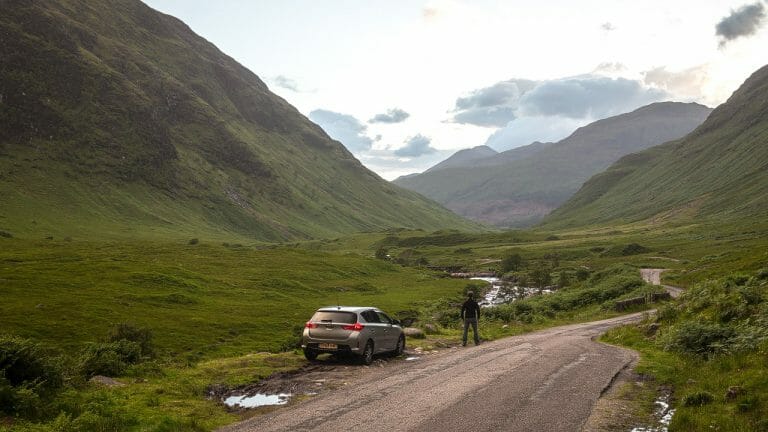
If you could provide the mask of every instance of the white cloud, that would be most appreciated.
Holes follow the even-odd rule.
[[[681,101],[686,101],[701,100],[704,88],[707,84],[709,75],[709,66],[705,64],[686,69],[681,71],[675,71],[669,70],[665,67],[657,67],[644,72],[644,82],[648,85],[663,89],[674,95],[676,100]]]

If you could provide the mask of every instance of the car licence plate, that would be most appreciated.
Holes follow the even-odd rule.
[[[339,347],[338,346],[337,344],[325,343],[320,343],[318,346],[319,349],[326,349],[335,350]]]

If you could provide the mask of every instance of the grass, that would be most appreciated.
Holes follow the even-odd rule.
[[[398,317],[416,315],[422,328],[429,322],[437,328],[424,339],[408,340],[408,346],[433,349],[458,343],[462,332],[454,315],[468,280],[446,278],[436,267],[473,271],[499,270],[500,260],[512,252],[522,255],[522,267],[506,276],[525,279],[532,270],[544,269],[556,279],[562,271],[571,275],[571,285],[557,294],[527,301],[534,312],[528,315],[489,313],[480,321],[481,337],[487,341],[555,325],[618,316],[604,300],[576,301],[581,295],[598,295],[601,270],[617,266],[634,275],[639,267],[671,268],[664,279],[690,287],[713,276],[765,267],[766,222],[745,224],[655,226],[630,224],[610,229],[574,229],[566,231],[515,231],[479,234],[449,231],[393,230],[282,245],[257,243],[195,235],[173,241],[137,239],[132,241],[0,237],[1,325],[3,332],[39,340],[53,352],[72,356],[73,363],[88,342],[103,341],[115,324],[124,322],[152,330],[157,359],[130,367],[122,378],[127,387],[107,389],[84,383],[70,385],[54,401],[65,417],[46,417],[48,426],[39,426],[16,419],[12,430],[45,430],[59,422],[92,431],[100,426],[85,422],[94,412],[128,430],[208,430],[241,418],[206,398],[206,389],[213,385],[235,387],[257,381],[275,371],[295,368],[305,362],[295,346],[302,325],[316,307],[332,304],[376,305]],[[623,343],[643,352],[643,367],[661,379],[699,365],[657,348],[648,348],[629,339]],[[705,368],[722,369],[723,382],[739,375],[738,367],[710,363]],[[401,264],[373,257],[381,246],[393,257],[408,256]],[[707,391],[720,398],[721,389],[704,386],[689,391]],[[745,355],[743,364],[757,364],[760,355]],[[576,272],[585,268],[588,280],[579,283]],[[743,410],[760,404],[747,397]],[[695,407],[679,411],[695,417]]]
[[[603,337],[603,341],[622,345],[640,351],[642,356],[638,371],[674,389],[676,412],[669,429],[682,431],[713,429],[725,431],[755,430],[759,431],[768,429],[768,398],[768,377],[766,355],[768,351],[768,327],[765,316],[768,298],[765,289],[768,284],[768,271],[762,270],[754,275],[737,275],[695,283],[674,306],[660,308],[657,319],[639,326],[628,326],[612,330]],[[655,326],[655,331],[648,331],[650,323]]]
[[[461,281],[435,278],[428,273],[350,254],[331,254],[292,248],[273,248],[228,247],[203,241],[195,245],[185,243],[102,243],[75,241],[34,241],[7,239],[0,253],[0,276],[4,301],[0,306],[3,329],[68,349],[104,336],[115,323],[129,322],[152,330],[157,344],[164,354],[192,360],[259,351],[276,351],[293,343],[300,327],[317,307],[335,304],[361,305],[374,304],[393,312],[405,309],[415,301],[458,294],[463,286]]]

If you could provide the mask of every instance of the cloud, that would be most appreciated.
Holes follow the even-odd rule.
[[[353,116],[322,109],[313,110],[308,116],[314,122],[321,126],[330,137],[339,141],[350,151],[354,153],[364,152],[370,150],[374,141],[366,134],[367,130],[366,126]]]
[[[616,28],[613,24],[609,22],[606,22],[601,25],[601,29],[607,32],[613,31],[617,29]]]
[[[434,153],[438,150],[430,146],[431,139],[425,136],[419,134],[408,139],[405,146],[395,150],[394,155],[401,157],[415,158]]]
[[[397,108],[393,108],[395,109],[390,109],[385,113],[376,114],[375,116],[368,121],[368,123],[399,123],[404,121],[411,115],[404,110]]]
[[[731,14],[716,24],[716,35],[720,37],[720,47],[722,48],[728,42],[741,37],[751,36],[756,33],[766,17],[765,5],[759,1],[753,4],[744,5],[736,10],[731,9]]]
[[[644,82],[648,85],[656,87],[675,95],[676,100],[697,100],[701,99],[702,91],[708,80],[708,76],[709,66],[705,64],[679,71],[672,71],[668,70],[664,67],[658,67],[644,72]]]
[[[468,96],[457,98],[452,121],[456,123],[467,124],[488,127],[502,127],[515,118],[515,113],[518,107],[520,98],[523,94],[536,86],[536,81],[520,79],[514,79],[503,81],[486,88],[479,89],[471,92]]]
[[[500,82],[492,86],[473,91],[468,96],[457,98],[451,122],[488,127],[504,127],[510,122],[520,117],[531,116],[540,117],[555,116],[582,119],[586,118],[597,119],[630,111],[644,105],[669,98],[664,90],[647,87],[640,81],[623,78],[611,78],[597,74],[588,74],[577,77],[543,81],[516,79]],[[624,66],[619,64],[602,64],[601,68],[614,69]]]
[[[617,62],[603,62],[598,65],[593,72],[604,75],[609,75],[626,72],[629,69],[623,63]]]
[[[270,81],[279,87],[290,90],[294,92],[299,92],[298,83],[294,80],[289,78],[282,75],[277,75],[279,76],[273,77]]]
[[[639,81],[622,78],[612,78],[595,76],[571,79],[553,80],[542,83],[522,96],[519,103],[518,115],[533,116],[557,116],[578,119],[590,118],[597,119],[619,114],[630,111],[644,105],[666,99],[670,97],[664,90],[646,87]]]
[[[501,151],[538,141],[557,141],[567,136],[579,127],[600,119],[628,112],[651,103],[670,99],[670,92],[683,90],[684,77],[664,76],[661,69],[645,75],[646,81],[606,76],[619,74],[627,68],[621,63],[604,63],[591,73],[567,78],[539,81],[516,79],[500,82],[488,87],[479,89],[457,99],[451,122],[498,128],[486,141],[486,145]],[[689,71],[692,77],[695,71]]]

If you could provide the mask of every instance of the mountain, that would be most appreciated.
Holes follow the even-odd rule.
[[[465,221],[433,202],[385,181],[362,165],[342,146],[269,89],[257,76],[199,36],[180,20],[153,10],[137,0],[41,0],[37,1],[1,0],[0,23],[0,230],[20,235],[152,237],[187,235],[191,236],[238,237],[269,241],[298,239],[396,227],[476,229],[478,225]]]
[[[632,112],[601,120],[578,129],[573,134],[557,143],[537,143],[504,152],[490,158],[474,161],[474,166],[448,168],[398,180],[396,184],[415,191],[435,200],[461,215],[474,220],[502,227],[519,227],[532,225],[570,198],[588,178],[606,168],[621,157],[670,140],[682,137],[704,121],[712,109],[693,103],[662,102],[642,107]]]
[[[426,172],[433,172],[438,170],[447,168],[472,166],[473,162],[484,159],[491,158],[499,153],[487,146],[478,146],[473,148],[460,150],[445,160],[428,169]]]
[[[715,109],[705,122],[684,138],[635,154],[625,156],[606,170],[589,179],[573,197],[544,221],[547,227],[564,227],[646,220],[660,221],[671,220],[728,220],[757,217],[764,220],[768,212],[768,65],[755,72],[724,104]]]

